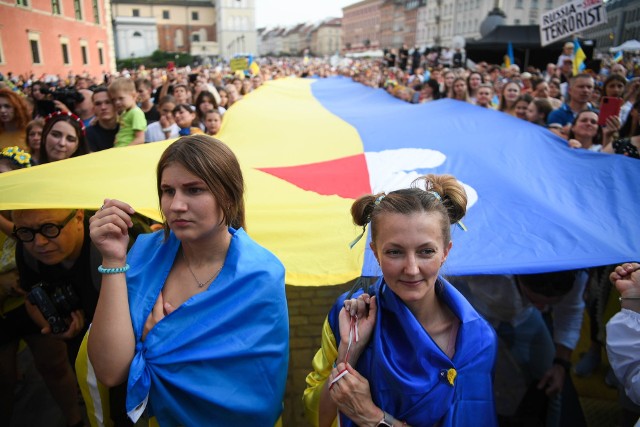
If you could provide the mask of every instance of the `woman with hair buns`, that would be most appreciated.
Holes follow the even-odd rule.
[[[411,188],[362,197],[354,202],[351,212],[355,224],[365,227],[370,223],[371,241],[370,245],[383,273],[373,285],[340,296],[330,311],[323,327],[322,344],[313,361],[314,370],[307,376],[307,388],[304,393],[305,413],[314,426],[334,426],[339,416],[339,426],[497,426],[493,399],[492,378],[496,352],[496,338],[493,330],[456,289],[440,276],[440,270],[452,247],[450,224],[459,224],[466,211],[467,198],[463,187],[452,175],[428,175],[415,180]]]

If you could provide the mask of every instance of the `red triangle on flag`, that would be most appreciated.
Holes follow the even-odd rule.
[[[365,154],[356,155],[317,163],[284,167],[258,168],[260,170],[284,180],[304,190],[315,192],[322,195],[337,195],[344,198],[354,199],[371,192]]]

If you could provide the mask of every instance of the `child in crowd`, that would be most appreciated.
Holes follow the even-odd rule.
[[[121,77],[113,81],[108,88],[109,94],[119,115],[119,123],[120,127],[115,140],[114,147],[122,147],[144,143],[144,135],[147,124],[144,113],[136,104],[136,97],[137,93],[134,81],[127,78]]]
[[[206,127],[205,133],[211,136],[216,135],[219,131],[221,127],[222,121],[222,116],[219,111],[215,110],[210,110],[205,113],[204,121],[205,129]]]
[[[189,104],[177,104],[173,110],[173,114],[175,122],[179,127],[179,136],[185,136],[195,134],[203,134],[204,132],[198,127],[194,125],[195,117],[195,113]]]
[[[184,84],[178,84],[174,86],[173,95],[176,100],[177,104],[190,104],[190,92],[188,86]]]

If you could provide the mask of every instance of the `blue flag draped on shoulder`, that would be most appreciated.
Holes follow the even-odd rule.
[[[468,232],[453,228],[454,245],[444,267],[447,274],[505,274],[545,272],[619,263],[640,258],[640,224],[636,215],[640,213],[638,159],[573,149],[547,129],[494,110],[483,109],[468,103],[446,99],[415,105],[395,99],[382,89],[373,89],[341,77],[315,80],[291,78],[268,82],[228,110],[218,137],[234,150],[242,166],[247,188],[247,225],[251,237],[274,253],[286,267],[286,283],[294,285],[321,285],[343,283],[363,274],[372,276],[381,273],[364,237],[352,250],[348,244],[363,230],[352,223],[349,210],[354,200],[363,194],[407,187],[414,178],[427,173],[451,173],[464,184],[470,199],[465,222]],[[124,199],[138,211],[159,219],[154,169],[168,142],[114,149],[0,175],[0,210],[42,207],[99,207],[105,197]]]

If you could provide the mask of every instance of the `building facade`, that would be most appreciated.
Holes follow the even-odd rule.
[[[65,77],[70,74],[86,74],[99,77],[103,72],[111,72],[115,70],[111,29],[110,0],[60,0],[56,1],[38,0],[14,0],[12,1],[0,1],[0,72],[5,75],[9,72],[42,78],[53,79],[56,75]]]
[[[380,38],[381,34],[380,30],[381,26],[381,6],[384,0],[366,0],[347,6],[343,8],[342,35],[342,50],[345,52],[355,52],[380,49],[382,47]]]
[[[480,25],[494,7],[498,6],[506,13],[506,25],[539,25],[539,15],[560,6],[567,2],[563,0],[519,0],[507,1],[485,0],[435,0],[418,8],[415,35],[415,44],[422,47],[433,46],[452,46],[453,36],[459,36],[465,39],[477,39],[481,38]]]
[[[272,29],[260,31],[260,35],[258,39],[258,54],[262,56],[279,55],[282,51],[282,37],[286,30],[281,27],[277,27]]]
[[[216,41],[216,10],[212,0],[112,0],[113,25],[116,43],[116,56],[120,59],[132,57],[140,57],[149,56],[153,51],[158,50],[178,53],[182,52],[197,56],[207,57],[218,55],[218,45]]]
[[[583,37],[594,40],[596,46],[595,51],[599,53],[609,53],[609,48],[619,45],[628,40],[640,40],[640,6],[636,0],[611,0],[606,3],[607,19],[607,23],[584,32]]]
[[[341,40],[341,28],[342,18],[329,18],[312,29],[311,34],[311,44],[310,51],[313,56],[322,57],[330,56],[340,52]]]
[[[217,37],[221,56],[228,59],[238,54],[247,54],[256,55],[258,51],[257,48],[257,35],[255,21],[255,0],[215,0],[217,13],[217,17],[216,21],[218,30]]]
[[[416,42],[417,20],[418,11],[426,6],[426,0],[407,0],[404,5],[404,11],[403,15],[405,32],[404,30],[403,44],[409,47],[414,46]]]

